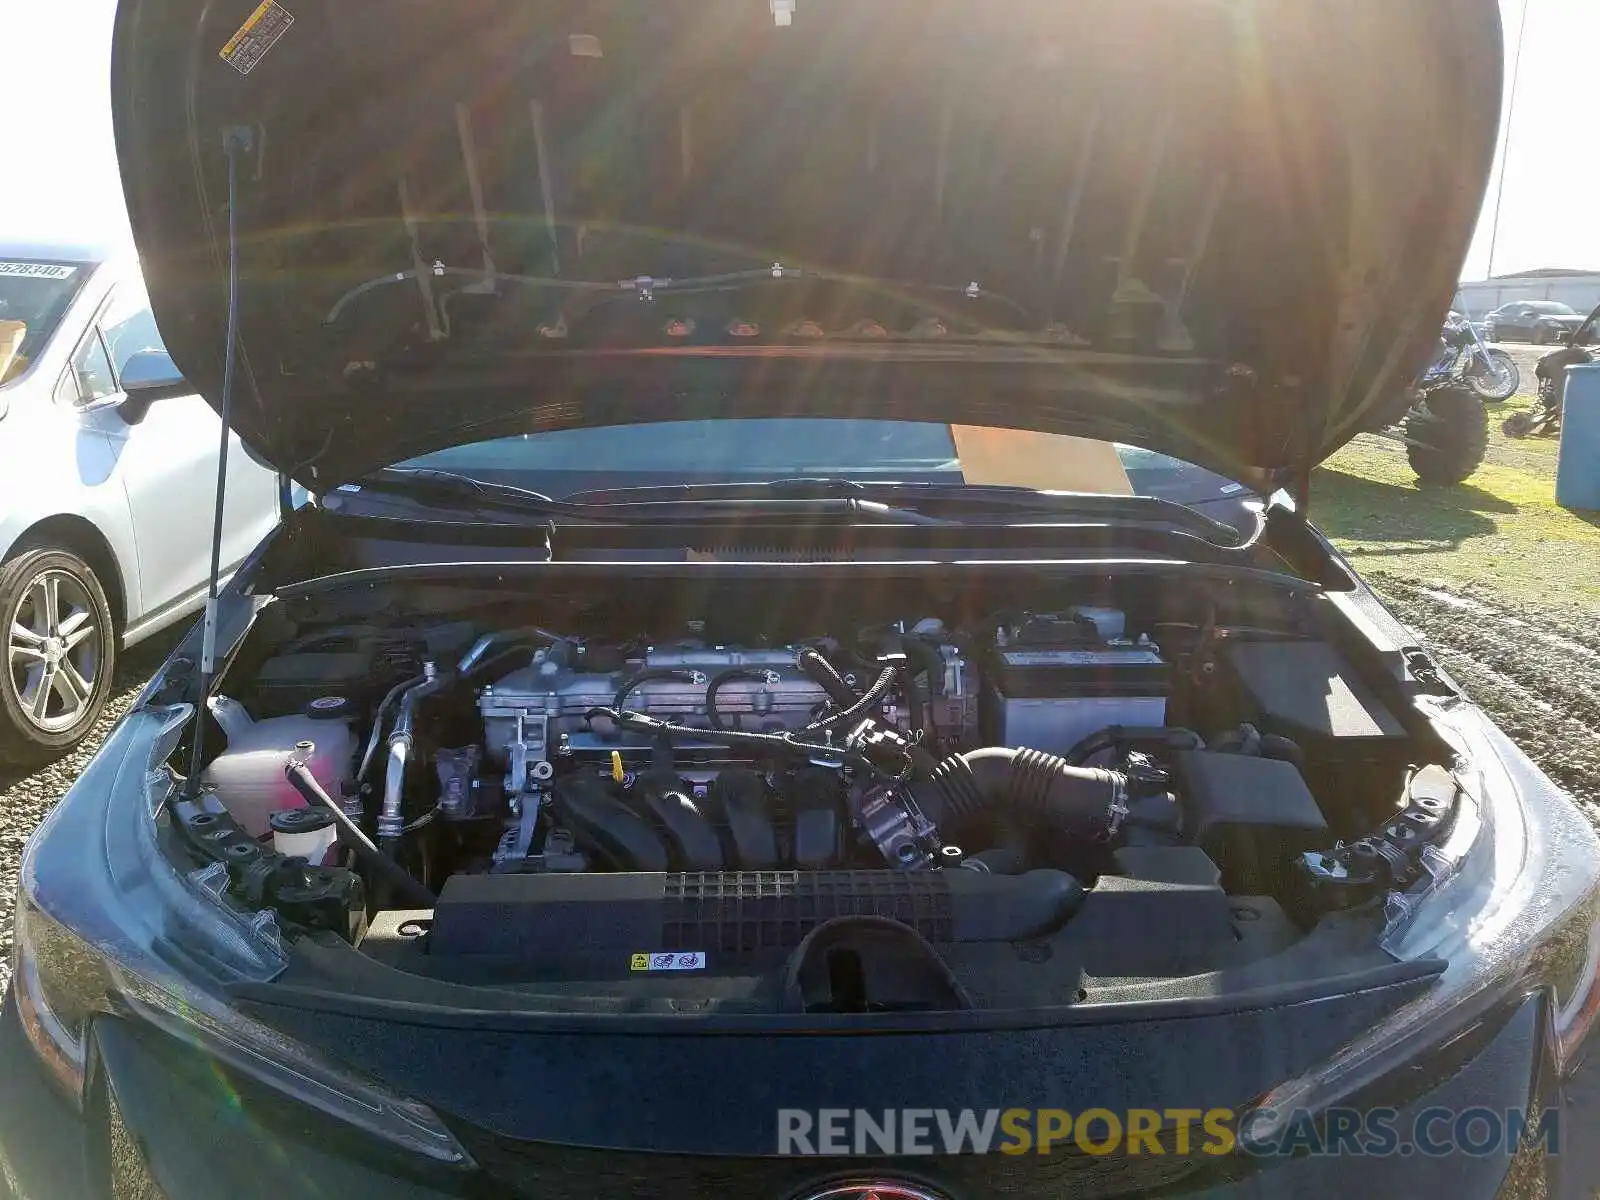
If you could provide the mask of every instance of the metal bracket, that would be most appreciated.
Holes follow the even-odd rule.
[[[1437,665],[1429,654],[1418,646],[1402,647],[1401,652],[1406,666],[1420,688],[1428,694],[1443,696],[1453,696],[1458,693],[1446,683]]]
[[[881,853],[889,866],[901,870],[920,870],[932,865],[941,848],[935,827],[921,811],[909,793],[897,788],[883,787],[870,792],[862,800],[858,819],[863,831]]]
[[[635,289],[638,299],[644,302],[652,302],[655,298],[655,292],[658,287],[669,286],[673,281],[669,278],[656,278],[646,275],[641,275],[631,279],[618,280],[618,287],[624,289]]]

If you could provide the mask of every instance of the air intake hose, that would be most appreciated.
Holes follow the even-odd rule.
[[[959,827],[981,818],[1008,817],[1026,826],[1044,826],[1082,839],[1103,839],[1115,834],[1126,812],[1126,779],[1118,772],[1076,767],[1059,757],[1034,750],[995,747],[975,750],[943,759],[926,779],[915,785],[914,796],[926,815],[938,826]]]

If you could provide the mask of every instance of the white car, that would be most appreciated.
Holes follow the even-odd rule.
[[[109,694],[117,651],[187,616],[203,602],[209,562],[221,425],[211,409],[185,386],[164,348],[136,265],[91,248],[0,241],[0,627],[6,631],[7,670],[0,672],[0,756],[25,758],[67,749],[90,731]],[[232,434],[221,556],[225,570],[244,556],[279,520],[279,487],[276,473],[250,459]]]

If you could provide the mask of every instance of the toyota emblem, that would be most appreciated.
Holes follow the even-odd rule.
[[[916,1185],[890,1181],[870,1180],[839,1183],[817,1192],[807,1195],[803,1200],[946,1200],[940,1194]]]

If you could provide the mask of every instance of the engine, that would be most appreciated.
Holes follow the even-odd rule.
[[[620,654],[562,643],[535,651],[530,664],[485,686],[477,696],[488,763],[508,768],[506,791],[515,796],[552,777],[557,764],[607,767],[618,754],[629,774],[649,762],[657,745],[644,733],[625,730],[596,710],[624,707],[704,731],[704,739],[679,739],[674,745],[675,759],[684,776],[702,787],[725,765],[750,763],[718,734],[798,732],[821,714],[829,699],[824,687],[799,668],[796,647],[749,649],[688,643],[647,647],[640,656],[620,662]],[[977,737],[976,696],[968,686],[966,664],[958,649],[925,641],[916,677],[898,686],[874,714],[909,735],[914,712],[959,745]],[[841,674],[848,686],[858,686],[857,667],[851,664]],[[616,665],[606,672],[592,669],[594,660]]]
[[[1081,978],[1126,979],[1217,971],[1287,947],[1326,912],[1358,907],[1425,874],[1427,848],[1450,831],[1458,789],[1445,769],[1417,769],[1406,729],[1329,640],[1216,626],[1082,606],[957,618],[945,614],[798,637],[732,636],[750,626],[693,622],[628,637],[615,620],[564,633],[463,622],[315,625],[283,640],[258,668],[256,690],[211,708],[228,741],[204,775],[228,815],[287,859],[359,866],[377,914],[362,946],[437,973],[495,971],[523,980],[584,980],[621,995],[657,962],[754,988],[739,1004],[803,1004],[824,1012],[959,1003],[929,954],[993,983],[994,947],[1011,946],[1012,987],[1077,995]],[[336,655],[348,666],[339,694],[293,690]],[[1340,812],[1350,795],[1373,795],[1372,810]]]
[[[1216,969],[1296,936],[1291,919],[1361,904],[1419,871],[1417,854],[1450,822],[1457,792],[1447,771],[1410,769],[1415,750],[1403,726],[1328,640],[1217,627],[1211,618],[1156,623],[1113,608],[1078,606],[956,619],[946,614],[781,640],[699,623],[626,637],[615,620],[562,634],[459,620],[309,626],[281,640],[256,668],[254,690],[210,707],[228,745],[204,769],[215,799],[246,833],[303,860],[360,864],[382,917],[373,944],[440,963],[510,963],[535,977],[605,978],[647,951],[736,974],[829,959],[810,935],[872,939],[890,925],[940,947],[1056,939],[1064,988],[1082,972],[1109,978]],[[427,945],[408,948],[407,919],[429,908]],[[1374,809],[1335,816],[1350,795],[1375,796]],[[340,665],[338,694],[327,692],[330,662]],[[335,843],[330,808],[347,818]]]
[[[254,722],[230,701],[212,710],[228,728],[229,748],[210,765],[207,782],[229,797],[246,828],[262,832],[287,795],[276,747],[307,757],[322,784],[391,846],[430,823],[456,831],[444,840],[445,874],[865,868],[907,871],[960,864],[966,857],[951,823],[971,824],[980,784],[958,757],[991,746],[1071,759],[1096,732],[1109,727],[1162,728],[1166,718],[1170,668],[1148,635],[1131,636],[1120,611],[1079,606],[1060,613],[999,615],[977,626],[953,627],[936,617],[777,645],[725,644],[690,628],[684,636],[617,641],[509,629],[482,634],[466,653],[420,655],[378,709],[364,739],[350,719],[360,700],[326,696],[301,701],[302,712]],[[325,663],[326,636],[309,644],[315,652],[278,657],[261,676],[274,681],[294,674],[299,656]],[[364,671],[394,670],[402,655],[386,640]],[[1122,802],[1104,780],[1095,808],[1114,820]],[[983,828],[979,850],[993,850],[998,831]],[[353,748],[367,746],[349,779]]]
[[[1162,725],[1167,670],[1153,644],[1127,640],[1121,613],[1081,608],[1058,616],[1026,616],[973,634],[949,630],[938,618],[900,624],[847,646],[831,639],[778,647],[729,646],[688,639],[645,645],[634,653],[603,644],[558,641],[532,649],[527,663],[484,685],[476,695],[483,746],[440,754],[441,789],[453,817],[476,817],[503,804],[513,817],[493,854],[493,871],[583,870],[602,865],[625,869],[822,868],[850,863],[863,851],[868,865],[912,870],[960,860],[910,791],[882,784],[981,745],[1025,745],[1060,754],[1105,725]],[[490,785],[466,777],[481,768]]]

